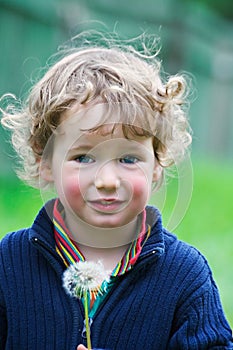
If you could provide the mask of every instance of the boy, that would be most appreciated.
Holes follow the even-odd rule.
[[[104,268],[110,272],[110,280],[96,298],[90,298],[89,308],[92,344],[94,348],[118,349],[233,349],[231,330],[224,316],[217,288],[205,258],[194,248],[182,242],[162,227],[161,216],[156,208],[146,205],[154,183],[159,183],[164,169],[182,158],[191,141],[185,106],[186,84],[184,77],[176,76],[163,83],[160,76],[160,64],[154,55],[144,55],[129,47],[115,47],[111,45],[107,48],[95,45],[69,53],[56,63],[34,87],[24,108],[4,113],[3,123],[13,130],[13,143],[23,162],[21,177],[40,188],[53,184],[57,192],[57,198],[45,204],[30,228],[9,234],[0,243],[0,349],[76,349],[79,343],[86,345],[83,306],[81,301],[69,297],[62,286],[62,276],[65,269],[76,261],[102,261]]]

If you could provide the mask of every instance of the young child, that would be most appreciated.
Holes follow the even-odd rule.
[[[156,208],[147,205],[153,185],[158,185],[163,176],[163,170],[182,158],[191,142],[190,132],[187,117],[187,85],[184,77],[178,75],[163,81],[159,62],[155,54],[139,52],[130,46],[110,43],[107,47],[93,43],[69,52],[52,66],[30,92],[28,99],[22,107],[4,109],[2,123],[13,131],[13,144],[23,163],[22,178],[38,188],[54,185],[58,197],[46,203],[39,213],[31,227],[6,235],[0,243],[0,349],[57,349],[66,350],[85,349],[86,343],[83,304],[81,300],[70,297],[63,288],[62,277],[64,272],[72,263],[80,261],[101,261],[106,271],[110,271],[110,279],[102,282],[105,286],[95,299],[91,294],[89,306],[92,348],[113,349],[158,349],[233,349],[231,329],[225,318],[218,291],[206,259],[194,248],[183,242],[163,228],[160,213]]]

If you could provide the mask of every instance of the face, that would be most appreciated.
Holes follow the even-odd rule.
[[[133,136],[129,140],[124,137],[121,127],[116,127],[112,135],[110,126],[105,126],[104,136],[97,132],[92,133],[80,131],[88,126],[95,115],[103,113],[103,106],[99,105],[86,114],[84,119],[82,115],[73,118],[72,112],[66,114],[59,131],[54,138],[51,164],[42,170],[41,176],[46,180],[53,181],[60,199],[65,209],[66,218],[75,217],[88,225],[107,228],[121,227],[135,220],[145,207],[151,192],[152,182],[158,180],[159,167],[155,159],[152,143],[153,139]]]

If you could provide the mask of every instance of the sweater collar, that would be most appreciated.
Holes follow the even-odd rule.
[[[38,239],[45,245],[56,252],[55,243],[53,228],[53,216],[54,200],[51,200],[45,204],[39,212],[30,230],[29,235],[30,240]],[[164,237],[162,224],[161,215],[158,209],[152,206],[146,206],[147,219],[147,223],[151,226],[151,234],[143,247],[141,254],[141,258],[151,253],[156,253],[162,255],[165,249],[164,241]]]
[[[164,230],[162,224],[162,220],[161,215],[158,209],[153,206],[148,206],[146,207],[147,217],[147,222],[151,227],[151,235],[147,241],[146,242],[141,253],[141,259],[150,254],[153,254],[158,257],[164,253],[165,249],[164,234]]]

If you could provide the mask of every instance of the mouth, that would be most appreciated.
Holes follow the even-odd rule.
[[[105,213],[109,213],[109,214],[120,211],[121,210],[125,207],[125,201],[123,201],[116,199],[111,198],[109,199],[101,199],[90,201],[88,203],[90,207],[99,212]]]
[[[118,200],[114,199],[102,199],[95,202],[100,203],[102,203],[100,204],[106,205],[119,202]]]

